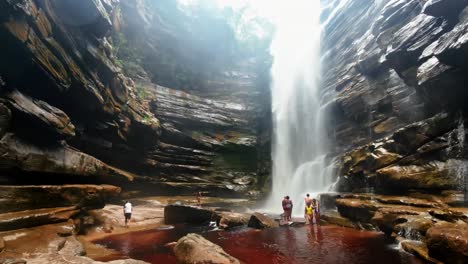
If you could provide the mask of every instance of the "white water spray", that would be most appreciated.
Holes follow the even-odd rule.
[[[320,106],[319,94],[320,60],[320,40],[321,36],[320,15],[320,1],[302,0],[286,1],[282,14],[276,17],[276,32],[271,47],[271,53],[274,58],[271,74],[272,78],[273,116],[274,135],[273,144],[273,187],[271,196],[268,202],[268,209],[272,211],[281,211],[281,200],[285,195],[289,195],[295,204],[293,214],[298,215],[303,214],[303,199],[306,193],[313,195],[326,190],[332,184],[330,174],[325,162],[326,144],[326,135],[324,135],[323,112]]]

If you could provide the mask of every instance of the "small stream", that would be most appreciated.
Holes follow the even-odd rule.
[[[176,226],[176,228],[141,231],[118,235],[114,235],[106,238],[94,241],[95,243],[117,251],[115,255],[95,260],[108,261],[117,259],[132,258],[142,260],[152,263],[162,263],[167,264],[176,263],[175,256],[164,245],[169,242],[175,241],[188,233],[199,233],[209,240],[219,245],[228,253],[246,263],[260,264],[267,263],[279,264],[328,263],[378,263],[382,264],[413,263],[425,263],[415,257],[396,249],[381,233],[351,229],[334,226],[309,226],[290,228],[285,227],[262,230],[256,230],[248,228],[242,228],[231,231],[220,231],[210,230],[206,227],[188,226]]]

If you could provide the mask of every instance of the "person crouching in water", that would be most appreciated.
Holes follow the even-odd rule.
[[[132,211],[132,204],[128,201],[126,201],[124,205],[123,209],[125,220],[125,227],[129,228],[129,225],[128,225],[131,219]]]
[[[283,219],[286,221],[291,222],[292,219],[291,218],[293,205],[292,201],[289,196],[285,196],[282,202],[283,211],[284,211],[283,215]]]
[[[311,206],[313,210],[313,219],[317,225],[320,223],[320,213],[318,201],[314,198],[313,200],[312,198],[312,202]]]

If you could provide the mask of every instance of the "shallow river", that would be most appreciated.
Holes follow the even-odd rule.
[[[119,252],[114,256],[99,260],[104,261],[129,257],[153,263],[162,263],[167,264],[176,263],[175,258],[163,244],[174,241],[188,233],[200,233],[209,240],[219,245],[227,252],[245,263],[260,264],[272,263],[276,264],[335,263],[377,263],[381,264],[412,263],[424,263],[417,258],[394,249],[382,234],[375,232],[361,231],[333,226],[313,227],[308,226],[302,227],[284,227],[259,231],[245,228],[233,231],[224,232],[220,231],[207,231],[206,228],[198,227],[177,226],[173,229],[141,231],[125,234],[111,236],[94,242]]]

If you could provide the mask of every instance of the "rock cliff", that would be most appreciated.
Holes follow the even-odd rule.
[[[467,1],[417,1],[396,0],[392,1],[324,1],[325,8],[322,17],[324,25],[323,41],[324,65],[322,99],[330,117],[328,128],[329,134],[333,136],[332,152],[339,157],[337,163],[340,168],[338,189],[348,191],[362,189],[374,189],[381,192],[406,192],[412,189],[436,192],[448,189],[456,190],[461,186],[466,173],[467,160],[465,136],[466,110],[466,63],[463,59],[467,54]]]
[[[337,212],[329,212],[323,219],[337,224],[364,228],[376,228],[397,239],[405,250],[432,262],[463,263],[467,261],[466,239],[452,235],[453,230],[467,231],[468,213],[466,209],[468,198],[468,157],[466,137],[467,110],[466,99],[468,40],[468,1],[434,0],[350,1],[322,0],[325,8],[322,14],[323,30],[323,53],[322,104],[328,115],[327,131],[331,138],[330,154],[336,167],[337,182],[333,187],[342,194],[323,195],[323,201],[327,208],[336,208]]]
[[[11,1],[0,2],[0,34],[1,38],[0,87],[1,184],[11,185],[26,184],[61,184],[106,183],[120,186],[127,190],[137,190],[149,193],[159,193],[209,191],[214,194],[235,195],[258,189],[264,182],[269,172],[269,101],[268,78],[269,58],[265,50],[261,56],[238,41],[228,21],[205,10],[184,9],[174,1],[147,1],[139,0],[123,1],[91,0],[79,1],[33,0]],[[211,24],[215,27],[207,31],[207,24]],[[197,16],[204,11],[206,16]]]

